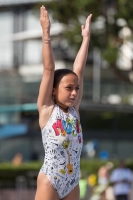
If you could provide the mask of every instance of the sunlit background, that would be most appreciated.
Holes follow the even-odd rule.
[[[42,4],[46,6],[49,11],[51,23],[51,36],[56,68],[70,68],[71,70],[78,49],[81,43],[81,24],[84,24],[86,17],[91,13],[93,14],[91,26],[91,38],[86,67],[84,74],[84,91],[80,109],[81,120],[84,137],[84,144],[82,154],[82,158],[91,160],[94,159],[108,160],[119,159],[129,159],[133,158],[133,32],[132,5],[127,1],[122,1],[108,0],[104,1],[90,0],[87,1],[83,0],[74,1],[66,0],[25,0],[0,0],[0,162],[11,162],[17,153],[21,154],[24,162],[37,161],[43,161],[44,157],[44,152],[38,120],[38,113],[36,105],[39,87],[42,75],[42,33],[39,18],[39,9]]]

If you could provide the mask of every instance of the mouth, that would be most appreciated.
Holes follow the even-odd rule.
[[[74,98],[69,99],[72,101],[73,101],[77,100]]]

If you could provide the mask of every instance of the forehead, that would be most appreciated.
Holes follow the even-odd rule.
[[[77,76],[74,74],[68,74],[64,76],[63,76],[60,82],[60,83],[65,84],[78,84],[79,81]]]

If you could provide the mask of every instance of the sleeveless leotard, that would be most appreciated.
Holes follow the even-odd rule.
[[[80,172],[80,158],[82,147],[82,132],[80,123],[78,115],[73,106],[68,109],[68,113],[64,113],[59,107],[59,106],[55,104],[53,111],[45,127],[43,128],[42,133],[42,139],[44,147],[45,153],[44,163],[41,169],[40,168],[40,173],[45,173],[48,178],[53,186],[56,190],[57,191],[60,198],[63,198],[69,194],[79,182]]]

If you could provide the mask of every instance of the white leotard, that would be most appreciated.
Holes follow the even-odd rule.
[[[80,170],[80,158],[82,147],[82,141],[83,143],[82,135],[82,131],[80,123],[79,118],[75,109],[72,107],[69,108],[68,113],[64,113],[59,107],[59,106],[55,104],[53,111],[46,125],[43,129],[42,132],[42,139],[44,147],[45,152],[45,156],[44,163],[41,169],[40,168],[40,173],[45,173],[55,189],[56,189],[60,198],[63,198],[68,195],[78,183],[79,182]]]

